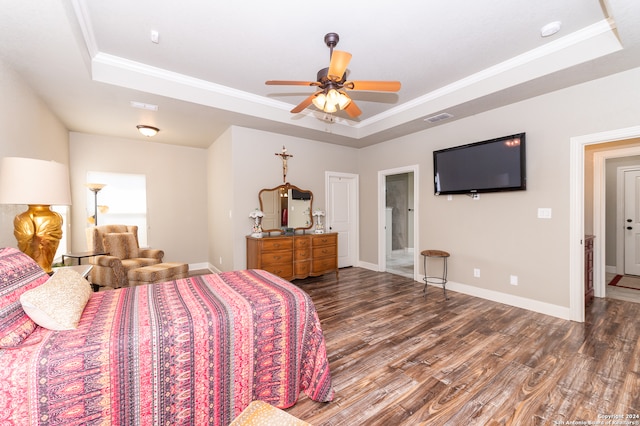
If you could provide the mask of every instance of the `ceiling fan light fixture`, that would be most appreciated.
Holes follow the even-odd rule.
[[[327,102],[324,109],[324,112],[331,113],[333,113],[337,111],[337,105],[329,102]]]
[[[317,108],[322,111],[324,111],[324,108],[326,104],[326,97],[324,93],[321,93],[314,97],[312,101],[314,105]]]
[[[338,92],[338,107],[342,110],[344,109],[350,104],[351,100],[344,92]]]
[[[325,117],[330,116],[339,109],[345,111],[351,119],[358,117],[362,112],[356,104],[343,90],[354,90],[388,92],[398,92],[402,84],[398,81],[346,81],[349,65],[352,55],[348,52],[333,50],[339,40],[338,33],[327,33],[324,38],[325,43],[330,50],[330,60],[329,67],[317,71],[317,81],[266,80],[265,85],[288,85],[317,87],[316,92],[308,96],[289,112],[296,114],[301,112],[312,104],[320,111],[327,113]]]
[[[327,103],[335,106],[338,102],[339,95],[336,89],[329,89],[326,96],[327,100]]]
[[[159,131],[159,129],[155,127],[146,125],[137,125],[136,127],[141,134],[147,137],[151,137],[156,135]]]
[[[333,89],[329,89],[326,93],[322,92],[317,95],[312,99],[312,103],[321,111],[329,113],[334,113],[339,109],[343,109],[347,107],[351,101],[351,100],[344,92]]]

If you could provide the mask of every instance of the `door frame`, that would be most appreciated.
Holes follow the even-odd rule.
[[[584,322],[585,315],[584,298],[584,214],[585,210],[584,199],[584,191],[585,147],[589,145],[611,142],[640,137],[640,126],[625,128],[580,136],[570,138],[570,186],[569,199],[570,203],[569,216],[570,222],[569,237],[569,289],[570,293],[569,306],[570,319],[579,322]],[[594,241],[594,292],[596,297],[604,297],[605,291],[605,274],[603,250],[605,239],[605,187],[604,183],[605,175],[605,160],[608,152],[610,156],[613,150],[594,154],[593,217],[593,227],[596,237]]]
[[[618,167],[616,171],[617,202],[616,217],[616,266],[616,274],[624,275],[626,270],[626,249],[625,222],[626,194],[625,190],[626,184],[626,172],[640,172],[640,165],[634,166],[630,166]],[[640,147],[636,147],[638,154],[631,155],[640,155]],[[621,157],[626,157],[630,155],[624,155]],[[621,156],[617,154],[616,158]],[[605,269],[606,267],[606,259],[605,261]]]
[[[419,220],[419,208],[420,204],[419,199],[419,165],[412,165],[378,171],[378,271],[382,272],[386,271],[386,235],[385,231],[386,213],[386,176],[408,173],[413,173],[413,190],[414,204],[413,227],[413,234],[414,248],[413,252],[414,262],[414,268],[413,277],[414,281],[419,281],[418,277],[419,265]]]
[[[359,187],[359,174],[325,171],[325,198],[326,220],[325,227],[329,228],[329,224],[333,221],[330,215],[331,208],[330,207],[331,192],[330,180],[332,177],[336,177],[344,179],[350,179],[354,184],[355,207],[353,212],[352,223],[354,233],[353,252],[353,266],[359,266]]]

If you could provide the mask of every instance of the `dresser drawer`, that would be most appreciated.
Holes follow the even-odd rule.
[[[312,255],[313,259],[315,259],[325,257],[335,257],[337,252],[337,247],[334,245],[328,245],[326,246],[314,247],[313,250]]]
[[[296,249],[294,252],[294,259],[296,262],[301,261],[305,261],[311,259],[311,254],[312,252],[310,248],[305,248],[307,249]]]
[[[293,259],[293,255],[292,251],[263,251],[260,256],[261,256],[261,263],[263,266],[287,263],[292,263]]]
[[[305,278],[309,276],[311,268],[311,261],[303,261],[301,262],[295,262],[294,265],[294,276],[297,278]]]
[[[337,259],[334,255],[334,257],[329,257],[321,259],[313,259],[311,268],[314,275],[321,274],[328,272],[337,270]]]
[[[265,238],[262,242],[262,251],[264,252],[268,251],[283,250],[292,250],[293,246],[293,239],[289,238],[279,238],[269,239]]]
[[[293,263],[285,264],[267,265],[263,266],[262,270],[263,269],[276,275],[284,279],[289,280],[293,278]]]
[[[337,238],[336,234],[331,234],[327,235],[314,235],[312,241],[313,247],[321,246],[326,245],[336,245],[337,243]]]
[[[295,250],[299,250],[308,249],[311,247],[311,238],[308,236],[296,236],[294,239],[294,244]]]

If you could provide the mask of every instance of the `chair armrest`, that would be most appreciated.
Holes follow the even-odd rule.
[[[90,264],[107,267],[112,268],[120,266],[121,268],[122,263],[120,258],[113,256],[103,255],[93,257],[90,261]]]
[[[138,257],[143,258],[153,258],[162,261],[162,260],[164,256],[164,251],[159,249],[150,249],[146,248],[148,249],[139,249]]]
[[[115,256],[105,255],[101,255],[90,258],[90,264],[97,266],[93,269],[91,274],[92,280],[95,284],[96,275],[100,274],[98,270],[102,270],[104,269],[112,272],[106,274],[111,278],[102,278],[106,280],[98,282],[99,285],[109,285],[115,288],[119,288],[127,285],[127,279],[126,272],[122,263],[121,259]]]

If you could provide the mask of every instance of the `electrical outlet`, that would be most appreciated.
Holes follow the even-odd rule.
[[[514,275],[510,275],[510,284],[516,286],[518,285],[518,276]]]
[[[474,268],[473,274],[476,278],[480,277],[480,269],[478,268]]]
[[[223,259],[221,255],[219,258],[219,264],[222,265],[223,261]]]

